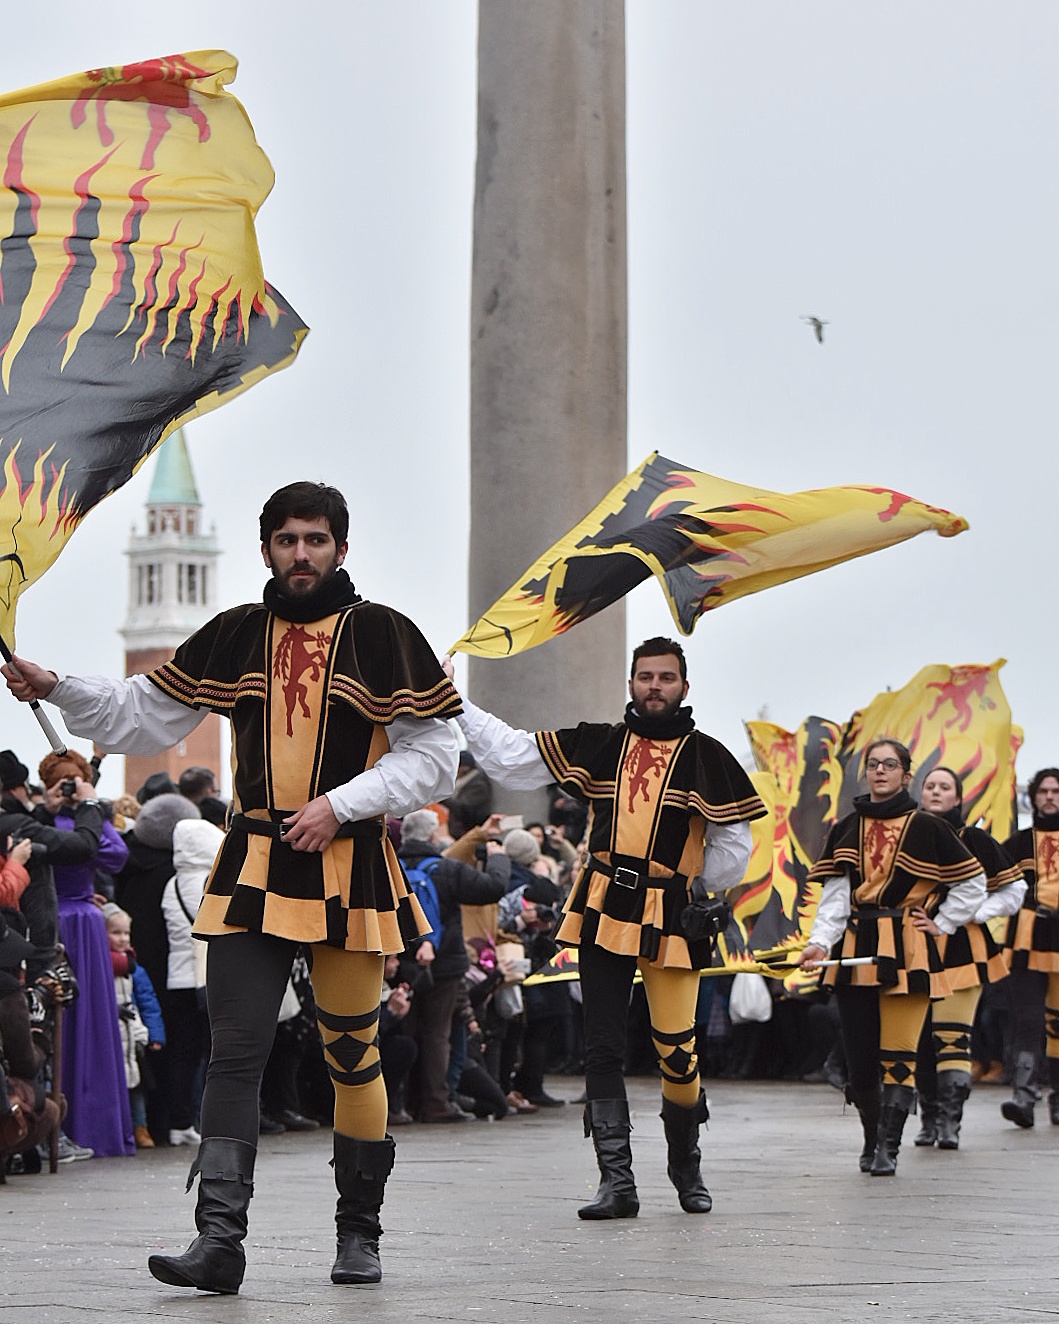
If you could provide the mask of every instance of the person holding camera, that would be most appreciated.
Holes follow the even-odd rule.
[[[625,716],[619,724],[585,723],[570,729],[532,733],[516,730],[466,701],[459,721],[472,753],[488,776],[514,790],[540,788],[554,781],[565,793],[590,806],[589,855],[574,884],[555,938],[561,945],[578,946],[586,1047],[585,1133],[593,1138],[601,1179],[596,1198],[577,1212],[588,1220],[636,1217],[639,1205],[632,1168],[630,1118],[622,1070],[630,989],[637,966],[643,975],[662,1080],[662,1111],[668,1150],[668,1174],[686,1213],[707,1213],[713,1205],[700,1173],[699,1126],[708,1116],[696,1059],[694,1019],[701,970],[710,964],[715,938],[726,922],[726,906],[715,895],[741,882],[751,851],[749,821],[767,812],[744,771],[724,745],[695,728],[690,708],[682,706],[688,692],[686,661],[680,643],[656,636],[634,649]]]
[[[461,905],[481,906],[498,902],[509,886],[511,861],[497,842],[487,842],[484,869],[480,871],[457,859],[440,856],[438,841],[440,822],[437,813],[426,809],[407,814],[402,821],[399,858],[430,920],[434,906],[437,928],[412,943],[400,971],[413,993],[407,1028],[419,1047],[416,1068],[417,1120],[429,1123],[461,1122],[469,1116],[450,1101],[447,1081],[453,1020],[462,980],[469,966],[463,931]]]
[[[77,1148],[69,1150],[71,1157],[132,1156],[135,1148],[109,944],[104,918],[96,900],[96,870],[118,873],[128,857],[128,848],[98,804],[88,761],[75,750],[47,754],[37,769],[45,790],[44,803],[37,812],[42,822],[57,831],[70,834],[90,811],[98,815],[99,844],[92,856],[79,862],[54,866],[61,938],[78,979],[79,995],[64,1015],[62,1037],[63,1091],[69,1102],[63,1130]]]
[[[36,818],[28,787],[29,770],[10,749],[0,752],[0,839],[7,834],[16,843],[24,840],[30,842],[30,853],[25,863],[30,880],[17,904],[27,924],[33,953],[27,960],[27,979],[30,984],[56,964],[60,957],[58,907],[53,866],[83,863],[94,857],[99,849],[103,815],[99,805],[91,794],[83,799],[72,798],[73,821],[70,830],[61,830]]]

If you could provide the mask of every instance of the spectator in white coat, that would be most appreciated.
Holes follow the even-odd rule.
[[[169,944],[166,997],[166,1023],[168,1028],[172,1086],[170,1144],[198,1144],[200,1137],[195,1125],[199,1087],[209,1054],[210,1031],[205,999],[205,972],[206,942],[192,937],[192,926],[202,898],[204,887],[225,834],[206,819],[189,818],[178,821],[173,830],[173,858],[175,873],[164,888],[162,904]]]

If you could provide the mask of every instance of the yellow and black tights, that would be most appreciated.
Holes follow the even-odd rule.
[[[579,947],[579,968],[584,1014],[586,1093],[589,1100],[626,1098],[622,1068],[625,1052],[629,999],[638,962],[642,974],[649,1007],[652,1037],[662,1077],[662,1096],[680,1107],[691,1108],[697,1101],[701,1090],[695,1044],[694,1019],[700,979],[698,970],[658,969],[631,955],[620,955],[588,942]]]
[[[917,1049],[929,1004],[928,994],[887,994],[873,986],[841,986],[836,990],[851,1090],[865,1094],[877,1089],[881,1075],[883,1085],[902,1085],[914,1088]]]
[[[213,1047],[202,1100],[200,1129],[203,1136],[227,1136],[257,1145],[261,1078],[275,1034],[278,1012],[298,945],[291,940],[249,931],[210,938],[207,965],[207,993]],[[336,1093],[334,1128],[342,1135],[361,1140],[382,1140],[386,1133],[387,1103],[378,1050],[377,1032],[384,959],[381,955],[353,952],[317,944],[310,947],[312,984],[326,1060]]]

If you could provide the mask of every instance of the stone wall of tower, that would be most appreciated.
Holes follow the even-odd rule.
[[[219,778],[222,774],[220,763],[222,755],[221,735],[222,718],[211,713],[187,738],[164,752],[153,755],[125,755],[125,791],[134,795],[147,777],[156,772],[167,772],[174,782],[178,782],[181,772],[191,766],[209,767]],[[135,649],[126,652],[126,675],[145,674],[172,658],[172,651],[161,649]]]

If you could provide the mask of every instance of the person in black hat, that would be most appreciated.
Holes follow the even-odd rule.
[[[166,772],[158,772],[149,776],[136,792],[136,798],[141,805],[161,795],[170,795],[178,793],[178,786]]]
[[[27,976],[31,983],[58,960],[59,920],[53,866],[83,864],[94,857],[99,849],[104,818],[98,804],[87,787],[84,799],[78,798],[72,809],[74,825],[70,832],[40,821],[34,816],[28,789],[29,770],[11,750],[0,751],[0,842],[28,840],[33,847],[25,865],[30,876],[29,882],[19,901],[19,909],[25,918],[34,953],[27,961]]]

